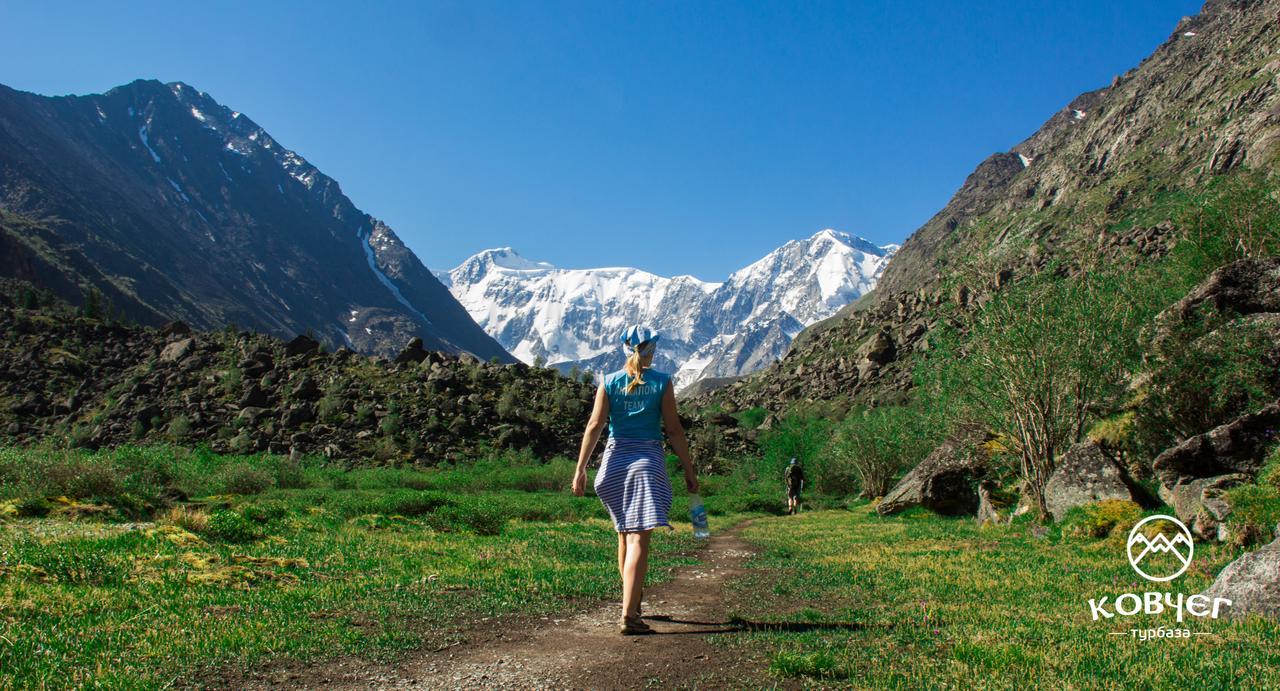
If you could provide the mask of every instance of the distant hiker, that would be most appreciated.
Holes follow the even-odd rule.
[[[660,335],[637,325],[624,330],[620,340],[627,354],[625,369],[607,375],[597,390],[593,411],[584,433],[572,487],[574,495],[583,496],[586,484],[586,466],[607,422],[609,437],[593,487],[614,521],[618,536],[617,560],[622,583],[622,614],[619,630],[624,636],[653,633],[640,615],[651,531],[659,526],[671,527],[667,519],[673,499],[663,448],[663,430],[683,467],[686,487],[690,495],[698,492],[698,484],[683,428],[678,417],[671,375],[650,368]]]
[[[797,512],[805,480],[803,468],[798,464],[797,459],[793,457],[784,473],[784,482],[786,486],[788,507],[788,514],[792,515]]]

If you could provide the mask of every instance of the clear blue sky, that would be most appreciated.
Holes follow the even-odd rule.
[[[185,81],[251,118],[338,181],[360,208],[387,221],[432,268],[448,268],[482,248],[511,245],[527,256],[568,267],[634,265],[656,272],[719,279],[788,240],[834,226],[881,243],[901,241],[943,205],[979,160],[1019,142],[1078,93],[1105,85],[1149,54],[1199,2],[1160,0],[1014,1],[999,3],[869,1],[863,2],[479,2],[66,2],[6,0],[0,10],[0,83],[43,94],[99,92],[137,78]]]

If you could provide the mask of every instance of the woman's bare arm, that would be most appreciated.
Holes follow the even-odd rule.
[[[597,390],[592,413],[583,435],[572,487],[573,493],[577,496],[583,496],[585,492],[586,480],[586,467],[604,429],[607,424],[609,415],[609,400],[604,388],[600,386]]]
[[[690,494],[696,494],[698,490],[698,482],[690,453],[684,428],[679,419],[673,385],[668,380],[662,400],[662,410],[663,424],[670,443],[681,463],[684,471],[686,487]]]

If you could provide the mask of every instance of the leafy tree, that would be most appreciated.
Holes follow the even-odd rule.
[[[29,310],[34,310],[39,308],[39,299],[37,293],[29,287],[23,286],[19,291],[17,300],[19,307]]]
[[[1186,240],[1204,255],[1210,269],[1233,259],[1274,255],[1280,250],[1280,200],[1275,193],[1280,184],[1280,177],[1263,171],[1241,171],[1235,174],[1218,178],[1210,183],[1203,194],[1196,196],[1184,207],[1178,224],[1188,229]]]
[[[781,482],[783,469],[791,458],[796,458],[802,463],[810,465],[822,455],[829,439],[832,423],[829,418],[809,412],[794,412],[782,418],[771,430],[760,435],[759,443],[766,465],[777,470],[778,481]]]
[[[81,316],[91,319],[100,320],[104,317],[103,297],[100,291],[96,287],[91,287],[85,294],[81,310]]]
[[[824,456],[810,474],[824,491],[835,493],[851,493],[855,488],[868,498],[882,497],[888,492],[899,473],[919,463],[934,447],[938,436],[933,428],[931,419],[912,407],[900,406],[883,406],[869,410],[855,411],[836,426]]]
[[[1081,438],[1087,426],[1107,401],[1120,392],[1127,375],[1137,367],[1139,353],[1137,333],[1150,314],[1126,292],[1131,286],[1115,277],[1084,274],[1075,279],[1046,274],[1028,278],[1006,289],[970,319],[967,334],[942,335],[921,368],[936,410],[947,410],[952,417],[978,420],[1011,441],[1024,485],[1043,517],[1048,514],[1043,491],[1059,454]]]

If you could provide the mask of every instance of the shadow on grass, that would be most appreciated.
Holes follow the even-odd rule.
[[[848,622],[758,622],[732,618],[727,621],[715,622],[679,619],[664,615],[644,616],[646,620],[699,628],[693,628],[656,632],[657,635],[686,635],[695,634],[702,635],[747,632],[774,632],[801,633],[819,631],[854,631],[866,628],[864,624]]]

